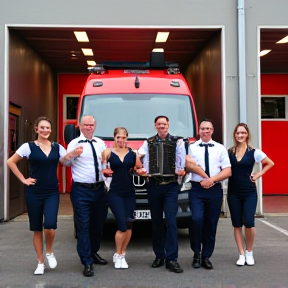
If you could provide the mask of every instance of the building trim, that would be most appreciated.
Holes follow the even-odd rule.
[[[3,136],[4,134],[3,145],[4,149],[3,154],[3,163],[4,181],[4,221],[8,221],[9,219],[9,207],[10,203],[9,190],[9,185],[8,168],[6,164],[5,166],[8,156],[8,135],[9,107],[9,53],[9,32],[8,25],[5,25],[5,29],[4,44],[4,99],[3,103],[5,108],[4,111],[3,115],[4,119],[4,127]]]
[[[227,126],[226,122],[227,120],[226,105],[227,107],[226,98],[226,61],[225,54],[226,56],[225,50],[226,52],[225,45],[225,26],[222,26],[221,33],[221,68],[222,72],[221,75],[222,95],[222,111],[223,119],[222,123],[223,137],[223,145],[226,147],[228,145],[227,138]]]

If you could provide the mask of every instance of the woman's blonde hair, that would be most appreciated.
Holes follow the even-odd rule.
[[[122,127],[118,127],[114,129],[114,138],[118,133],[119,135],[120,131],[124,131],[127,137],[128,137],[128,132],[126,128]]]
[[[124,127],[118,127],[114,129],[114,137],[122,131],[125,131],[123,132],[127,135],[125,136],[128,137],[128,132],[126,128]],[[115,149],[117,146],[115,140],[113,146]]]

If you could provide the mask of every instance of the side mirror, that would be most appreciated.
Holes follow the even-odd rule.
[[[74,124],[69,124],[65,126],[64,133],[64,140],[67,145],[74,139],[80,135],[79,131],[80,130],[76,128]]]

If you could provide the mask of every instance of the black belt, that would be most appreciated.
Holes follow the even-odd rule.
[[[101,182],[94,183],[90,183],[74,182],[75,187],[76,186],[78,186],[89,189],[95,189],[95,190],[99,188],[104,185],[104,181],[99,181]]]
[[[153,177],[149,177],[149,182],[160,185],[164,185],[169,184],[176,182],[177,182],[177,178],[174,176],[166,176],[168,177],[162,176],[151,176]]]

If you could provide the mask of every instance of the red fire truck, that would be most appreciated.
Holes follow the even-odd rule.
[[[128,146],[135,150],[141,146],[144,140],[156,134],[154,126],[154,119],[159,115],[166,115],[170,121],[169,131],[172,135],[184,137],[188,143],[195,140],[198,130],[198,126],[195,108],[192,95],[184,78],[180,73],[178,66],[174,63],[166,63],[158,54],[151,56],[150,62],[139,63],[107,62],[98,64],[90,69],[91,73],[86,82],[78,103],[77,114],[78,125],[69,124],[65,128],[65,142],[68,143],[79,134],[78,126],[82,115],[93,115],[97,121],[96,136],[104,140],[109,148],[113,146],[113,133],[115,127],[123,126],[129,131]],[[136,194],[136,201],[135,220],[150,220],[150,215],[145,184],[145,178],[138,176],[134,176],[134,182]],[[189,189],[188,185],[183,185],[178,198],[178,207],[177,224],[179,228],[187,228],[191,217],[190,213],[187,189]],[[109,210],[107,221],[113,221],[114,217]]]

